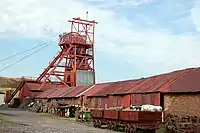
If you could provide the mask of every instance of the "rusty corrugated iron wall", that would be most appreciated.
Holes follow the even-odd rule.
[[[131,94],[131,104],[135,105],[139,105],[148,104],[156,105],[160,106],[161,102],[160,104],[160,93],[148,93],[150,94],[146,93],[148,94]]]
[[[126,108],[130,106],[131,104],[131,95],[123,95],[122,100],[122,106]]]

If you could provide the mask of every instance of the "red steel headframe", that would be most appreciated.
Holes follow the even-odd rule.
[[[56,83],[58,83],[63,84],[70,87],[75,87],[76,85],[76,71],[79,70],[83,70],[95,72],[94,63],[94,40],[95,24],[97,24],[96,20],[91,21],[78,18],[74,18],[68,22],[72,23],[71,24],[71,32],[67,33],[64,33],[59,36],[59,45],[61,49],[60,53],[59,53],[49,65],[37,79],[36,81],[40,82],[42,83],[39,89],[43,87],[46,82],[54,82],[51,77],[54,76],[60,81]]]

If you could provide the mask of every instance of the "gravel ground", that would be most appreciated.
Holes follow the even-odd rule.
[[[2,115],[0,115],[0,133],[114,133],[114,132],[109,130],[103,129],[93,128],[92,126],[81,123],[79,123],[73,120],[67,120],[63,118],[57,118],[59,117],[54,118],[52,115],[42,114],[38,114],[30,112],[25,111],[13,110],[0,110],[0,114],[4,114]]]

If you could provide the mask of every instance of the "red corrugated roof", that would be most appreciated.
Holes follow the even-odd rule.
[[[35,97],[38,98],[48,98],[46,97],[52,93],[58,89],[48,89],[44,91],[39,95]]]
[[[97,93],[98,92],[103,88],[108,87],[106,86],[110,85],[110,83],[103,83],[99,84],[95,84],[95,85],[90,87],[89,90],[82,94],[85,96],[92,96],[92,95]]]
[[[175,82],[169,86],[170,93],[171,92],[177,92],[175,91],[180,92],[199,92],[200,90],[200,68],[196,69],[195,69],[189,72],[181,77]]]
[[[198,80],[200,77],[200,68],[188,68],[190,69],[186,69],[172,72],[168,73],[140,79],[134,80],[122,81],[110,83],[108,86],[104,87],[102,85],[102,88],[92,96],[104,96],[108,94],[119,94],[138,93],[157,92],[195,92],[200,91],[200,83]]]
[[[83,94],[84,95],[83,99],[83,103],[87,102],[86,101],[88,96],[91,96],[99,91],[103,88],[109,85],[109,83],[104,83],[100,84],[96,84],[89,87],[88,88]]]
[[[87,86],[81,86],[68,88],[58,89],[55,88],[53,92],[46,97],[51,98],[65,98],[78,97],[82,95],[86,96],[90,96],[95,93],[97,92],[104,87],[110,84],[105,83],[103,84],[99,84]],[[46,94],[47,94],[47,92],[43,92]],[[41,96],[40,94],[39,98]]]
[[[68,90],[70,89],[68,88],[57,88],[56,91],[55,91],[47,96],[47,98],[57,98],[61,96],[59,95],[62,95],[64,93]]]
[[[71,91],[62,96],[63,97],[67,98],[76,97],[81,93],[85,91],[87,89],[89,89],[87,88],[91,86],[77,86],[79,87],[75,87],[70,90]]]
[[[40,91],[39,89],[41,85],[42,84],[35,82],[36,83],[32,82],[28,83],[30,82],[25,83],[25,85],[32,91]],[[48,84],[45,84],[41,91],[44,90],[54,88],[62,88],[66,86],[62,85],[50,84],[46,83]]]
[[[88,86],[84,86],[74,87],[62,89],[57,89],[48,94],[45,92],[40,95],[42,97],[48,96],[50,98],[62,98],[60,97],[66,98],[77,97],[81,95],[90,96],[105,96],[109,94],[120,94],[141,93],[162,92],[166,93],[169,92],[199,92],[200,90],[200,83],[198,79],[200,79],[200,68],[188,68],[190,69],[186,69],[163,74],[150,77],[133,80],[121,81],[109,83],[104,83]]]

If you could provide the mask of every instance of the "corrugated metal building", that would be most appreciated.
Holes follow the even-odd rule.
[[[56,88],[62,88],[66,86],[63,85],[49,84],[47,82],[41,90],[37,90],[40,88],[41,83],[40,83],[33,81],[28,81],[26,82],[25,83],[21,89],[19,95],[21,102],[22,102],[25,97],[29,97],[34,98],[39,95],[39,94],[45,90]]]
[[[166,113],[170,112],[171,113],[185,115],[196,115],[200,116],[200,93],[199,95],[200,89],[200,81],[199,83],[200,75],[200,68],[191,68],[189,69],[181,70],[155,76],[134,80],[122,81],[111,83],[106,86],[102,86],[96,93],[90,96],[90,100],[93,96],[93,101],[95,101],[94,105],[97,105],[94,107],[113,107],[120,106],[127,107],[131,104],[138,105],[147,104],[160,105],[165,108]]]
[[[69,88],[61,91],[54,89],[51,94],[46,92],[41,93],[38,97],[42,98],[57,99],[61,99],[66,102],[70,104],[80,104],[81,98],[79,97],[83,96],[83,102],[86,108],[99,108],[120,107],[118,106],[128,107],[132,104],[136,105],[149,104],[158,105],[163,106],[167,114],[168,113],[184,115],[195,115],[200,116],[200,82],[199,83],[200,75],[200,68],[188,68],[190,69],[185,69],[155,76],[133,80],[121,81],[109,83],[105,83],[92,85],[88,86],[81,86],[73,88]]]
[[[81,97],[83,92],[88,91],[86,90],[90,87],[88,86],[77,86],[79,87],[61,88],[56,88],[47,90],[41,93],[41,94],[35,97],[37,98],[35,99],[40,100],[48,99],[51,100],[49,101],[54,103],[55,99],[56,100],[58,104],[63,104],[71,106],[74,105],[81,105],[81,101],[80,97]]]

